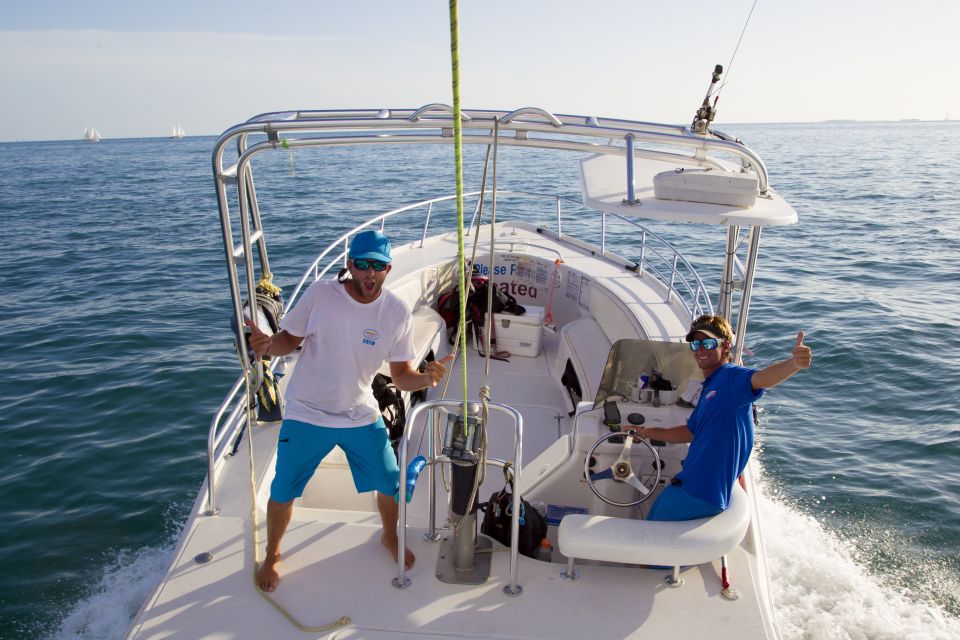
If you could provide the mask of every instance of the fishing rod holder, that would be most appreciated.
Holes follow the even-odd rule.
[[[711,77],[711,81],[702,104],[695,114],[691,128],[695,133],[706,134],[710,125],[713,121],[716,115],[716,97],[712,106],[709,99],[713,96],[714,87],[718,83],[723,72],[723,66],[718,64],[715,67]]]

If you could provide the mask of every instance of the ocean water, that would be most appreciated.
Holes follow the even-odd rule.
[[[0,257],[4,314],[0,318],[0,345],[9,358],[0,372],[2,514],[0,521],[0,638],[118,639],[168,563],[180,528],[205,474],[206,434],[212,414],[239,373],[228,326],[229,298],[210,165],[213,138],[0,144],[0,216],[8,241]],[[960,124],[911,122],[720,126],[746,140],[766,160],[773,186],[799,210],[801,225],[765,230],[748,339],[754,365],[786,357],[800,328],[815,353],[813,368],[765,395],[756,456],[760,463],[763,519],[779,620],[785,638],[960,638],[960,411],[955,384],[960,377],[958,262],[960,248]],[[260,189],[275,279],[290,290],[307,262],[349,224],[419,196],[452,193],[450,150],[370,149],[334,149],[324,165],[296,155],[293,177],[285,153],[273,154],[256,176],[280,188],[272,195]],[[524,151],[504,150],[503,167],[523,167],[521,174],[502,178],[500,186],[576,196],[576,168],[538,165]],[[662,229],[697,265],[711,290],[716,290],[723,237],[719,231],[686,225]],[[468,188],[478,188],[483,157],[472,150],[464,168]],[[612,246],[630,255],[629,237],[613,236]]]

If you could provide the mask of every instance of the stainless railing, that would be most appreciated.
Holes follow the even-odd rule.
[[[713,313],[713,305],[702,280],[691,263],[666,239],[633,219],[610,213],[603,213],[582,207],[578,201],[569,197],[522,191],[497,191],[498,206],[503,207],[513,199],[534,199],[550,202],[550,209],[555,209],[555,231],[539,221],[541,234],[563,244],[593,252],[597,258],[611,261],[632,271],[639,277],[652,277],[664,286],[666,294],[665,301],[679,300],[692,318],[703,313]],[[385,229],[387,221],[403,215],[422,211],[423,219],[417,236],[423,241],[430,233],[431,224],[437,224],[437,205],[454,202],[455,194],[425,200],[391,210],[354,227],[337,237],[309,265],[287,299],[285,312],[291,308],[306,285],[327,275],[332,269],[345,265],[349,239],[359,231],[369,227]],[[240,393],[244,386],[244,379],[241,375],[212,419],[208,435],[208,514],[217,513],[215,470],[216,464],[226,452],[223,443],[235,437],[245,424],[246,393]],[[639,236],[636,259],[632,260],[608,252],[611,221],[628,229],[633,237]],[[595,244],[564,232],[564,203],[580,209],[575,216],[579,223],[578,237],[595,227],[589,221],[596,218],[600,223],[594,233],[599,233],[599,242]],[[231,249],[230,260],[245,253],[241,247]],[[480,195],[479,191],[463,194],[469,199]],[[538,217],[544,210],[539,207],[532,207]],[[224,416],[231,403],[235,403],[226,420]],[[262,234],[255,232],[250,237],[262,240]],[[523,219],[520,215],[510,215],[510,220]],[[276,367],[279,361],[275,358],[271,367]],[[452,222],[452,212],[445,219]],[[511,214],[519,210],[511,208]],[[568,220],[565,228],[571,228]]]
[[[407,504],[405,499],[407,468],[407,450],[416,419],[424,410],[431,410],[423,426],[428,429],[429,505],[427,539],[435,540],[436,525],[435,520],[436,510],[435,471],[437,463],[447,459],[437,455],[435,437],[436,409],[447,407],[459,412],[463,408],[463,400],[429,400],[414,407],[407,420],[407,427],[399,444],[398,459],[400,468],[397,575],[392,581],[393,586],[400,589],[408,587],[411,581],[406,577],[405,558],[406,522]],[[522,470],[522,440],[523,424],[522,415],[510,406],[489,402],[488,408],[512,417],[515,425],[513,467],[515,489],[512,494],[510,565],[510,580],[503,590],[507,595],[516,596],[523,592],[518,582],[519,519],[521,510],[519,487]]]

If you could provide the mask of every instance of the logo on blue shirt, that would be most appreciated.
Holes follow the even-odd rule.
[[[365,329],[362,333],[362,344],[373,346],[375,346],[377,341],[380,336],[379,332],[374,329]]]

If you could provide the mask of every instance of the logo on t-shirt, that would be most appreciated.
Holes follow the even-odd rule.
[[[379,332],[374,329],[365,329],[362,333],[362,344],[374,346],[379,338],[380,336]]]
[[[710,400],[715,397],[717,393],[716,390],[712,390],[705,396],[705,400]]]

